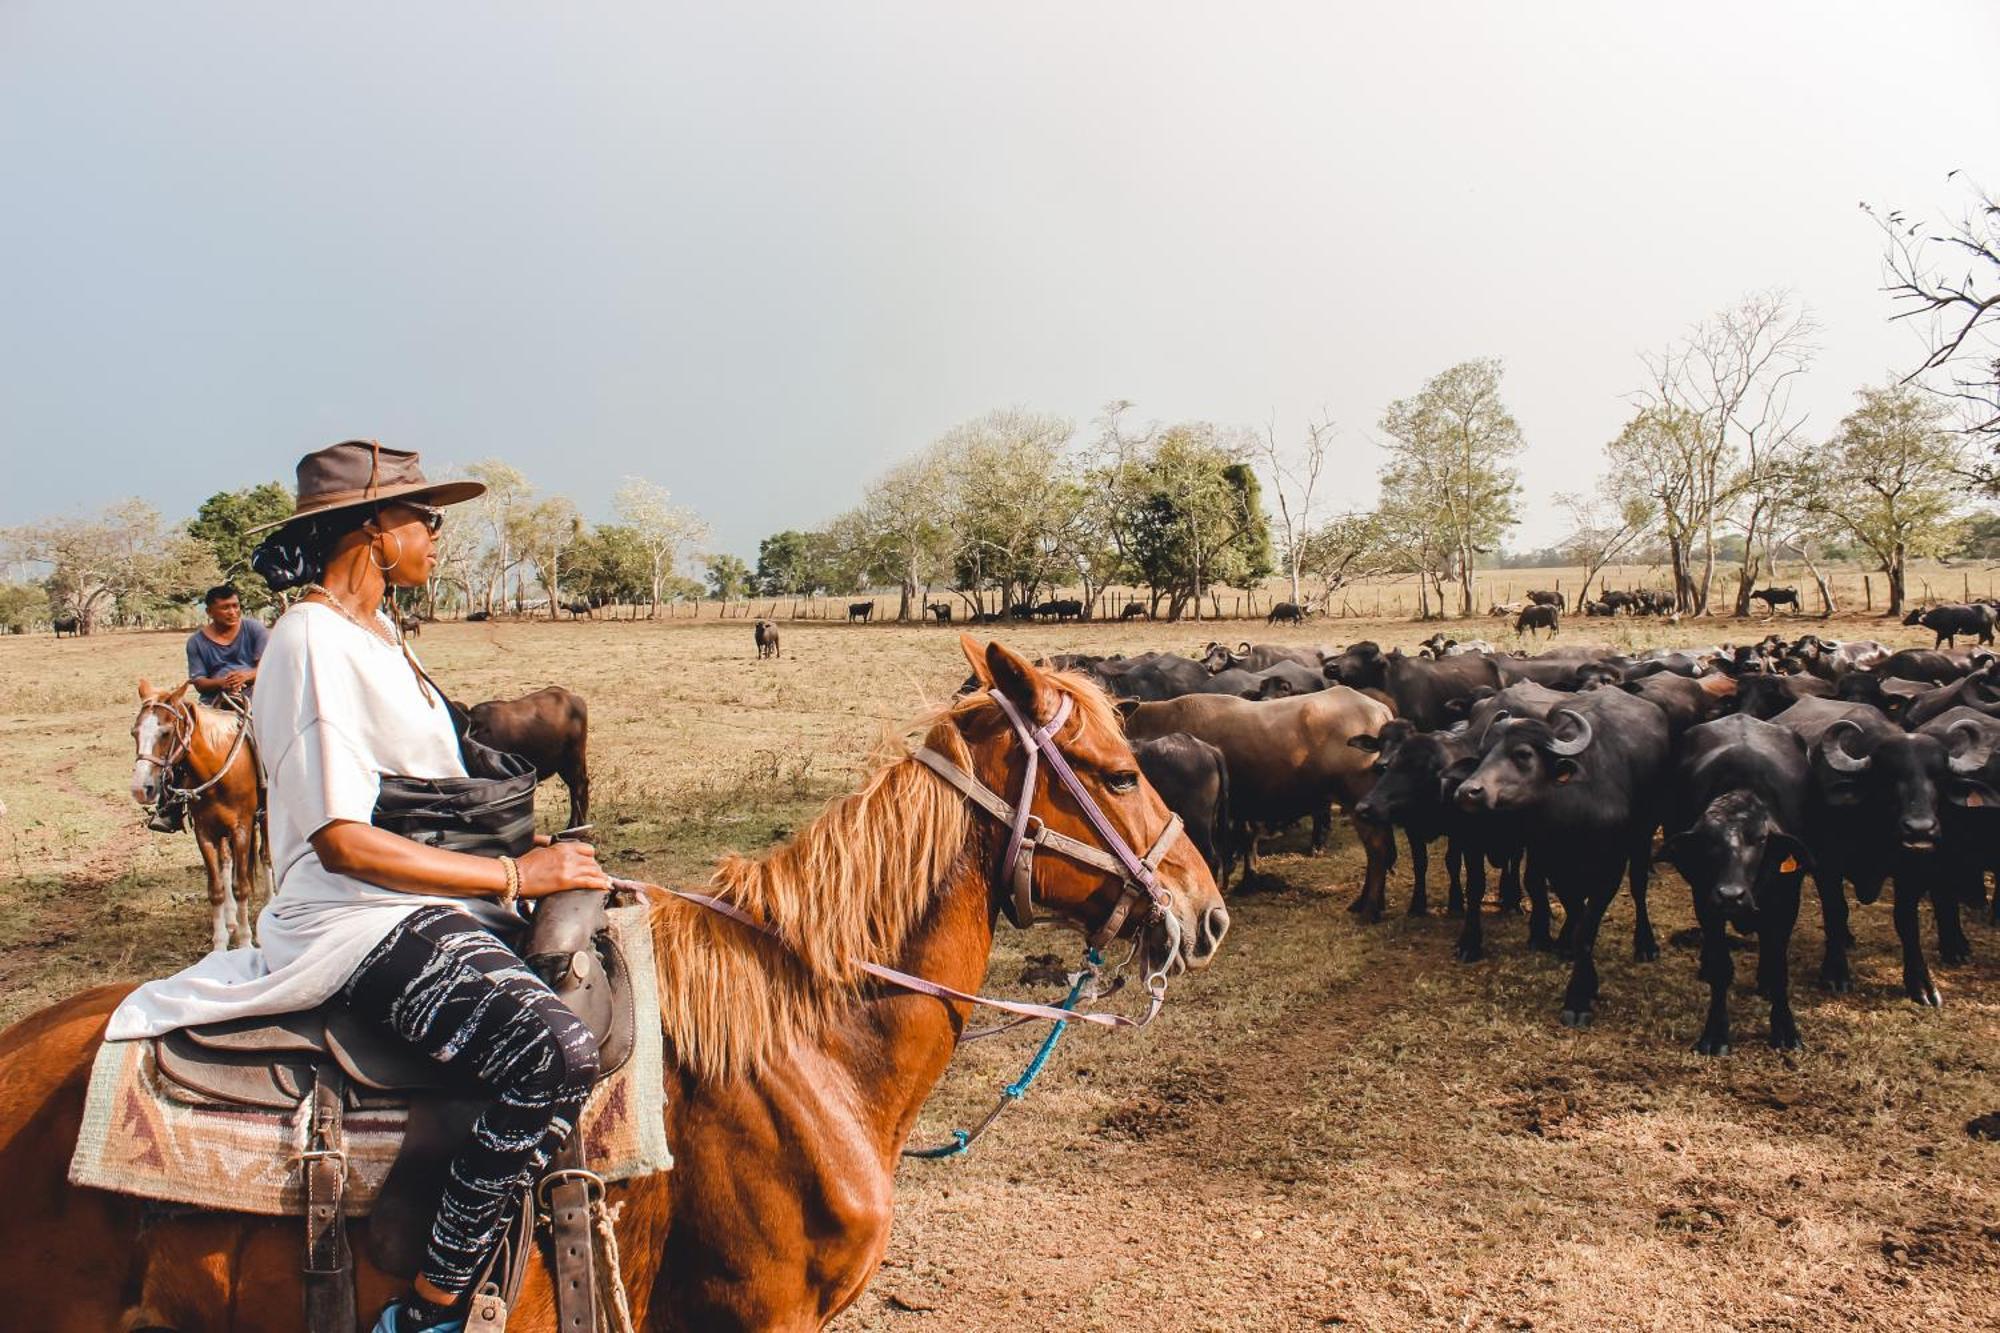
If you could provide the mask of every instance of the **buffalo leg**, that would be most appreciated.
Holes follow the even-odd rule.
[[[1897,883],[1893,911],[1895,926],[1902,946],[1904,983],[1907,996],[1917,1004],[1932,1007],[1941,1006],[1941,997],[1930,974],[1921,950],[1918,908],[1921,895],[1914,884],[1907,886]]]
[[[1824,953],[1820,974],[1821,984],[1837,994],[1852,991],[1853,983],[1847,953],[1852,939],[1849,928],[1849,915],[1843,879],[1838,872],[1815,870],[1813,875],[1822,910]]]
[[[1313,818],[1310,851],[1311,855],[1319,855],[1325,852],[1330,839],[1331,817],[1331,805],[1314,812]]]
[[[569,795],[569,827],[578,827],[588,822],[590,783],[588,769],[584,761],[580,760],[561,774]]]
[[[1466,896],[1461,933],[1456,950],[1458,960],[1465,963],[1478,962],[1483,956],[1483,929],[1482,912],[1486,883],[1486,868],[1483,853],[1466,858]]]
[[[1561,1018],[1565,1026],[1580,1027],[1592,1023],[1594,1003],[1599,993],[1599,979],[1594,960],[1596,938],[1603,916],[1615,894],[1622,867],[1614,866],[1599,876],[1596,884],[1585,881],[1582,894],[1564,894],[1566,904],[1574,897],[1577,901],[1577,910],[1569,914],[1564,930],[1572,934],[1572,974],[1566,990]]]
[[[1709,987],[1709,1004],[1705,1026],[1694,1047],[1696,1052],[1710,1056],[1728,1055],[1731,1049],[1728,1007],[1728,990],[1735,973],[1724,919],[1721,913],[1697,901],[1701,932],[1700,977]]]
[[[1522,869],[1523,853],[1517,850],[1508,853],[1494,863],[1500,872],[1498,888],[1498,909],[1502,915],[1513,915],[1521,910],[1522,896]]]
[[[1516,857],[1516,882],[1526,881],[1530,905],[1527,946],[1531,951],[1546,952],[1558,952],[1558,947],[1551,935],[1552,916],[1548,882],[1533,865],[1520,865],[1524,858]]]
[[[1803,875],[1795,872],[1778,877],[1759,924],[1759,952],[1758,989],[1770,1003],[1770,1044],[1776,1049],[1797,1049],[1802,1045],[1789,998],[1789,945],[1799,910]]]
[[[1455,835],[1449,835],[1446,844],[1446,865],[1449,889],[1447,915],[1460,916],[1464,911],[1463,875],[1468,859],[1460,839]]]
[[[1935,921],[1940,962],[1943,966],[1957,966],[1970,962],[1972,949],[1961,924],[1961,873],[1955,867],[1949,875],[1934,886],[1929,895]]]
[[[1405,830],[1409,847],[1414,886],[1407,914],[1413,917],[1423,917],[1428,916],[1427,890],[1428,844],[1414,832]]]
[[[1394,829],[1354,819],[1353,825],[1367,855],[1363,889],[1353,908],[1371,922],[1381,920],[1385,903],[1387,874],[1394,858]]]
[[[1656,961],[1659,956],[1659,948],[1648,910],[1648,893],[1651,858],[1651,831],[1650,827],[1638,840],[1629,861],[1629,876],[1635,911],[1633,946],[1633,960],[1640,962]]]

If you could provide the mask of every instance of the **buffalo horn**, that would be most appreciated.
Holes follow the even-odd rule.
[[[1849,732],[1859,735],[1862,729],[1850,719],[1839,719],[1829,726],[1821,738],[1821,750],[1829,767],[1840,773],[1857,774],[1867,771],[1872,763],[1872,756],[1855,756],[1845,748],[1844,739]]]
[[[1589,719],[1574,710],[1564,708],[1554,710],[1551,715],[1551,722],[1558,718],[1568,718],[1578,730],[1568,740],[1554,735],[1545,748],[1551,755],[1562,757],[1574,757],[1587,749],[1593,740],[1594,732]]]
[[[1966,717],[1954,723],[1947,730],[1950,769],[1954,774],[1971,775],[1980,772],[1985,766],[1992,753],[1992,743],[1978,723]],[[1958,739],[1965,736],[1963,743]]]

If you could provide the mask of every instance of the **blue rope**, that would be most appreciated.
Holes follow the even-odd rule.
[[[1020,1076],[1001,1090],[1001,1100],[976,1130],[952,1129],[950,1142],[926,1149],[905,1149],[903,1157],[927,1160],[941,1160],[968,1154],[973,1141],[991,1125],[1007,1104],[1023,1099],[1042,1072],[1069,1023],[1065,1020],[1057,1020]],[[1080,971],[1067,997],[1056,1007],[1072,1011],[1080,999],[1086,981],[1103,961],[1099,951],[1093,948],[1086,951],[1087,970]]]

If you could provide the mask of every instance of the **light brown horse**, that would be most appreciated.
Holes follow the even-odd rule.
[[[136,753],[131,785],[132,798],[142,806],[156,805],[169,784],[191,794],[188,815],[206,871],[212,918],[212,947],[218,950],[252,943],[251,915],[261,837],[261,784],[248,732],[249,719],[239,712],[186,702],[187,683],[171,691],[158,690],[143,678],[138,681],[139,709],[132,731]]]
[[[934,773],[907,756],[888,760],[785,845],[756,860],[731,856],[716,868],[710,889],[770,926],[783,946],[725,918],[677,901],[653,909],[671,1074],[668,1135],[678,1163],[671,1173],[610,1187],[635,1323],[645,1330],[818,1329],[858,1297],[881,1261],[888,1241],[898,1157],[926,1097],[948,1065],[970,1007],[872,984],[857,962],[883,963],[968,991],[987,969],[1000,895],[992,874],[1007,832]],[[66,1184],[89,1065],[123,987],[96,990],[27,1018],[0,1038],[0,1305],[16,1327],[54,1333],[171,1329],[181,1333],[275,1333],[300,1327],[300,1221],[225,1215],[156,1217],[139,1201]],[[1054,739],[1111,826],[1133,849],[1151,848],[1171,817],[1137,766],[1106,698],[1080,677],[1043,672],[997,644],[983,650],[964,640],[976,674],[1031,719],[1052,719],[1064,695],[1072,711]],[[1172,842],[1156,876],[1171,909],[1160,917],[1134,911],[1125,924],[1150,968],[1205,965],[1219,945],[1228,920],[1209,870],[1185,838]],[[1010,798],[1026,772],[1025,750],[989,692],[963,698],[929,720],[925,744]],[[1034,859],[1036,900],[1052,916],[1089,933],[1127,900],[1121,876],[1046,850]],[[1078,801],[1046,779],[1026,801],[1051,830],[1102,848]],[[516,1333],[546,1333],[555,1326],[546,1271],[536,1264],[509,1326]],[[398,1284],[366,1265],[365,1222],[353,1223],[363,1317],[394,1294]]]

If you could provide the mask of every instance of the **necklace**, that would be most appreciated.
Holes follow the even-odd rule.
[[[400,639],[384,629],[380,615],[374,616],[372,624],[358,617],[338,601],[331,592],[322,585],[315,582],[305,585],[305,593],[316,594],[325,599],[325,604],[346,620],[394,648],[401,648]]]

